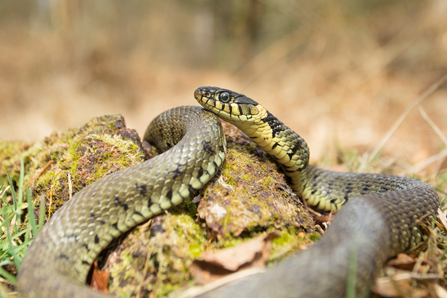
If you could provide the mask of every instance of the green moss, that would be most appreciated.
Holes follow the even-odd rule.
[[[296,236],[294,232],[292,236],[289,232],[290,231],[284,231],[280,233],[280,237],[274,239],[273,242],[275,244],[281,246],[285,246],[283,245],[288,244],[292,241],[296,241]],[[293,228],[292,230],[294,230]]]
[[[315,242],[319,239],[321,235],[316,233],[310,233],[312,234],[308,234],[309,239],[314,242]]]
[[[247,180],[251,177],[247,174],[245,174],[240,177],[244,180]]]
[[[269,185],[273,183],[274,182],[272,178],[273,177],[267,176],[263,179],[263,182],[262,180],[263,185]]]

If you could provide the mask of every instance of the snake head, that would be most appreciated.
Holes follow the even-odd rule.
[[[242,120],[246,121],[251,119],[260,113],[258,108],[259,104],[255,101],[242,94],[226,89],[215,87],[200,87],[195,91],[194,95],[197,101],[206,109],[214,113],[221,118],[227,121],[236,120]]]

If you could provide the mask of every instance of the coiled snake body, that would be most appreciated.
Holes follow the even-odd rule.
[[[205,294],[210,297],[345,297],[348,281],[359,296],[366,295],[379,269],[388,258],[416,247],[425,239],[418,221],[422,218],[434,220],[439,201],[436,192],[429,184],[413,179],[381,174],[360,174],[331,172],[308,165],[309,152],[305,141],[255,101],[239,93],[214,87],[201,87],[195,91],[195,97],[205,109],[189,106],[172,109],[158,116],[148,127],[144,138],[165,150],[172,146],[170,150],[144,163],[110,175],[85,188],[58,210],[37,236],[27,252],[18,275],[18,290],[20,297],[63,298],[97,298],[106,296],[90,289],[83,284],[93,261],[102,249],[115,238],[136,225],[189,198],[209,181],[225,158],[226,146],[219,119],[215,115],[237,126],[280,164],[297,194],[307,201],[308,205],[323,211],[335,211],[345,204],[322,239],[310,249],[261,274]]]

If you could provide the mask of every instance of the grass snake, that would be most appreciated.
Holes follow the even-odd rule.
[[[344,297],[349,289],[359,296],[367,296],[375,277],[387,259],[400,253],[410,251],[425,241],[420,219],[435,220],[439,201],[436,191],[428,184],[409,178],[380,174],[337,173],[309,165],[309,150],[304,140],[254,100],[230,90],[213,87],[201,87],[196,90],[194,96],[204,108],[189,106],[179,107],[166,111],[153,120],[146,131],[144,138],[165,152],[139,165],[111,174],[84,188],[60,208],[43,227],[28,250],[18,274],[18,291],[21,298],[99,298],[107,295],[95,292],[85,285],[88,272],[96,257],[111,241],[136,225],[191,197],[211,179],[225,159],[226,145],[219,118],[235,125],[275,159],[289,178],[293,190],[313,208],[324,211],[339,211],[324,237],[308,250],[260,274],[207,293],[204,297]]]

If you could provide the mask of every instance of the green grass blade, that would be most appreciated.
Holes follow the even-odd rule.
[[[20,175],[18,189],[17,200],[17,204],[20,205],[22,204],[23,199],[23,195],[24,175],[24,161],[23,154],[20,159]],[[16,210],[17,214],[16,227],[21,225],[21,210],[19,209]]]
[[[16,249],[12,240],[11,234],[9,230],[10,226],[10,223],[8,215],[6,218],[5,216],[5,225],[8,242],[10,246],[10,249],[9,249],[13,258],[14,265],[16,266],[17,270],[19,269],[20,265],[21,257],[20,259],[16,253]]]
[[[11,193],[13,201],[14,209],[18,208],[17,207],[16,193],[14,189],[14,185],[11,177],[9,173],[9,170],[7,173],[8,179],[10,186]]]
[[[8,214],[14,212],[16,212],[16,210],[20,210],[27,209],[27,204],[23,203],[21,204],[17,204],[17,206],[12,205],[3,207],[4,208],[0,209],[0,215]]]
[[[16,283],[16,277],[1,267],[0,268],[0,276],[1,276],[8,280],[14,284]]]
[[[31,225],[33,233],[33,236],[37,235],[37,230],[36,221],[34,215],[34,210],[33,206],[32,197],[30,192],[28,188],[27,195],[28,205],[28,209],[29,225]]]
[[[39,209],[39,230],[41,229],[44,223],[45,217],[45,195],[42,194]],[[29,194],[30,197],[31,195],[30,190],[28,188]]]

